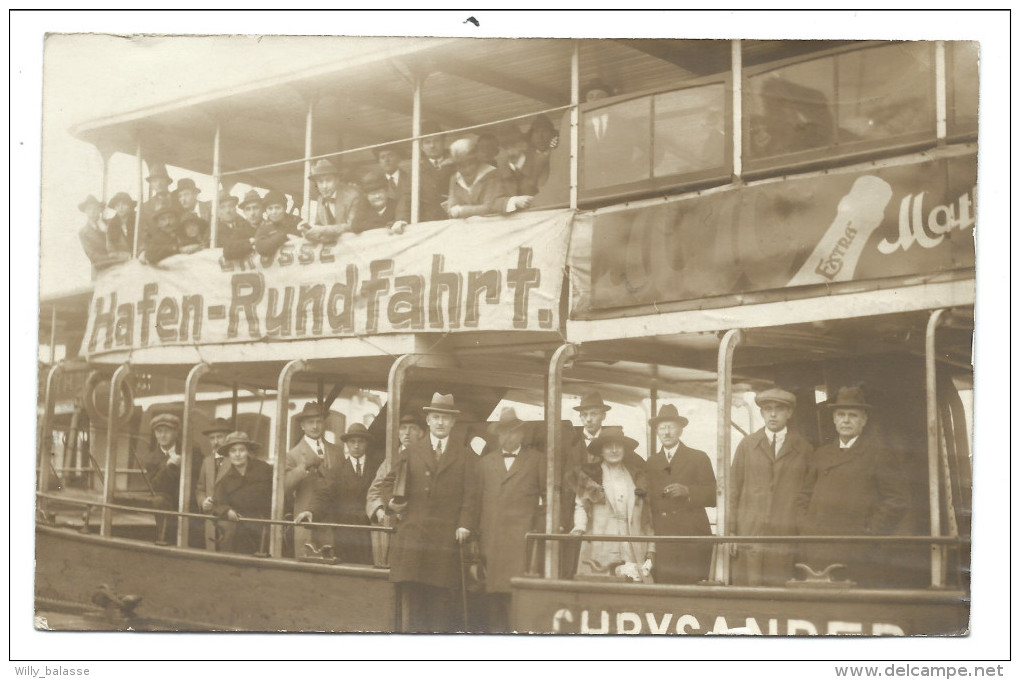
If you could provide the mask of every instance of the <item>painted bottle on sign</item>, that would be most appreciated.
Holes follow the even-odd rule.
[[[839,282],[852,280],[857,265],[870,236],[882,223],[885,210],[893,195],[892,188],[887,182],[876,176],[866,175],[856,179],[849,192],[840,200],[835,218],[799,271],[792,278],[787,285],[792,286]]]

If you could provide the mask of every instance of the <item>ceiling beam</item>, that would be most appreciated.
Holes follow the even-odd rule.
[[[569,95],[541,85],[536,84],[526,79],[503,73],[468,62],[446,58],[435,59],[435,67],[440,71],[450,75],[501,90],[520,95],[551,106],[560,106],[569,103]]]

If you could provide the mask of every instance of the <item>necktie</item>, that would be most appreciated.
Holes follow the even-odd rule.
[[[774,459],[777,453],[777,436],[774,434],[771,439],[771,452]]]
[[[323,446],[321,440],[317,440],[316,445],[317,443],[317,453],[318,457],[323,458],[324,458],[324,451]]]
[[[435,455],[435,459],[437,463],[438,463],[442,454],[442,440],[438,440],[434,451]]]
[[[355,468],[357,478],[362,476],[362,462],[360,458],[356,459],[356,463]]]
[[[395,192],[397,188],[396,176],[392,174],[387,176],[391,189]]]
[[[335,216],[331,207],[332,198],[328,199],[324,199],[323,204],[326,217],[326,222],[328,225],[332,225],[336,223]]]

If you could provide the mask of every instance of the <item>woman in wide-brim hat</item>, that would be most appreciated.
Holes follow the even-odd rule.
[[[576,476],[574,526],[572,533],[576,535],[592,534],[599,535],[631,536],[642,539],[629,542],[608,542],[590,541],[582,544],[578,561],[577,576],[614,577],[633,582],[652,582],[651,571],[655,548],[647,538],[653,535],[650,509],[647,499],[648,483],[643,469],[629,466],[624,463],[625,457],[635,452],[638,442],[619,431],[609,431],[603,433],[591,443],[589,450],[601,456],[601,463],[584,464]]]
[[[251,554],[263,551],[269,525],[243,521],[252,518],[268,518],[271,512],[273,469],[268,463],[253,457],[262,447],[244,432],[232,432],[218,448],[217,452],[227,457],[232,467],[215,482],[212,511],[214,515],[229,522],[220,524],[226,530],[219,546],[224,551]]]

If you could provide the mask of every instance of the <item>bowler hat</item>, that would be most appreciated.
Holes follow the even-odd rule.
[[[201,189],[197,187],[197,186],[193,179],[189,178],[183,178],[177,182],[177,191],[186,190],[190,190],[196,193],[201,193]]]
[[[600,79],[596,78],[587,82],[582,89],[580,95],[580,100],[582,103],[586,101],[588,93],[594,90],[601,90],[606,92],[607,96],[613,94],[613,89]]]
[[[244,444],[251,453],[256,453],[261,449],[261,445],[257,441],[251,440],[246,432],[237,431],[229,433],[223,444],[218,447],[216,452],[222,455],[226,455],[231,447],[236,444]]]
[[[221,206],[227,203],[232,203],[236,205],[239,201],[239,199],[225,190],[221,190],[218,196],[218,201]]]
[[[313,164],[308,178],[313,180],[318,177],[332,175],[340,176],[340,171],[333,162],[327,159],[320,159]]]
[[[767,403],[771,402],[783,404],[792,407],[796,406],[796,398],[794,394],[790,392],[776,387],[774,387],[758,393],[755,398],[755,403],[760,407]]]
[[[624,435],[622,430],[612,429],[604,429],[600,435],[589,444],[588,451],[594,455],[600,455],[605,445],[611,443],[621,443],[627,452],[634,452],[638,445],[637,441]]]
[[[865,410],[869,410],[873,407],[865,402],[863,392],[860,387],[842,387],[838,389],[836,400],[827,405],[830,409],[845,408],[857,408]]]
[[[591,391],[583,395],[579,405],[573,407],[574,410],[580,412],[587,409],[596,408],[606,411],[611,410],[611,407],[605,404],[599,392],[595,391]]]
[[[670,421],[678,422],[681,427],[685,427],[689,422],[687,418],[679,414],[677,408],[671,404],[665,404],[660,407],[658,415],[649,420],[649,425],[655,427],[660,423]]]
[[[445,413],[453,415],[458,415],[462,412],[456,408],[453,395],[443,395],[437,392],[432,396],[432,402],[428,405],[423,407],[422,410],[427,413],[435,412],[438,413]]]
[[[263,200],[259,193],[256,190],[252,189],[245,193],[243,200],[239,203],[239,207],[244,208],[250,204],[256,204],[263,205]]]
[[[472,137],[463,137],[454,141],[450,146],[449,151],[450,157],[453,162],[461,161],[469,158],[475,153],[476,147],[476,139]]]
[[[368,194],[374,191],[382,189],[388,189],[389,185],[383,174],[376,171],[369,171],[363,175],[360,181],[360,185],[364,193]]]
[[[320,417],[325,418],[327,414],[325,410],[319,403],[311,401],[304,404],[301,412],[296,416],[298,420],[302,420],[306,418],[315,417]]]
[[[137,205],[137,202],[131,199],[131,197],[125,192],[118,192],[109,200],[108,205],[111,208],[116,208],[116,206],[122,203],[129,203],[133,210]]]
[[[519,419],[513,407],[507,407],[502,410],[498,421],[488,425],[488,431],[492,434],[501,435],[522,427],[527,423]]]
[[[90,194],[85,200],[78,204],[79,211],[84,212],[91,206],[95,206],[104,207],[103,203]]]
[[[353,438],[361,438],[366,440],[370,440],[374,439],[365,426],[365,425],[359,422],[355,422],[348,428],[347,432],[340,436],[340,439],[345,442]]]
[[[202,435],[210,435],[214,433],[223,432],[230,433],[233,429],[230,423],[225,418],[215,418],[208,427],[202,430]]]
[[[263,205],[267,207],[271,205],[282,205],[286,209],[288,203],[286,195],[281,191],[273,189],[269,191],[263,199]]]
[[[150,172],[148,177],[146,177],[146,181],[151,183],[155,179],[164,179],[171,183],[172,180],[168,173],[164,164],[162,163],[155,163],[150,166]]]
[[[169,413],[162,413],[152,418],[149,429],[154,431],[158,426],[167,426],[178,430],[181,426],[181,419],[176,415]]]

